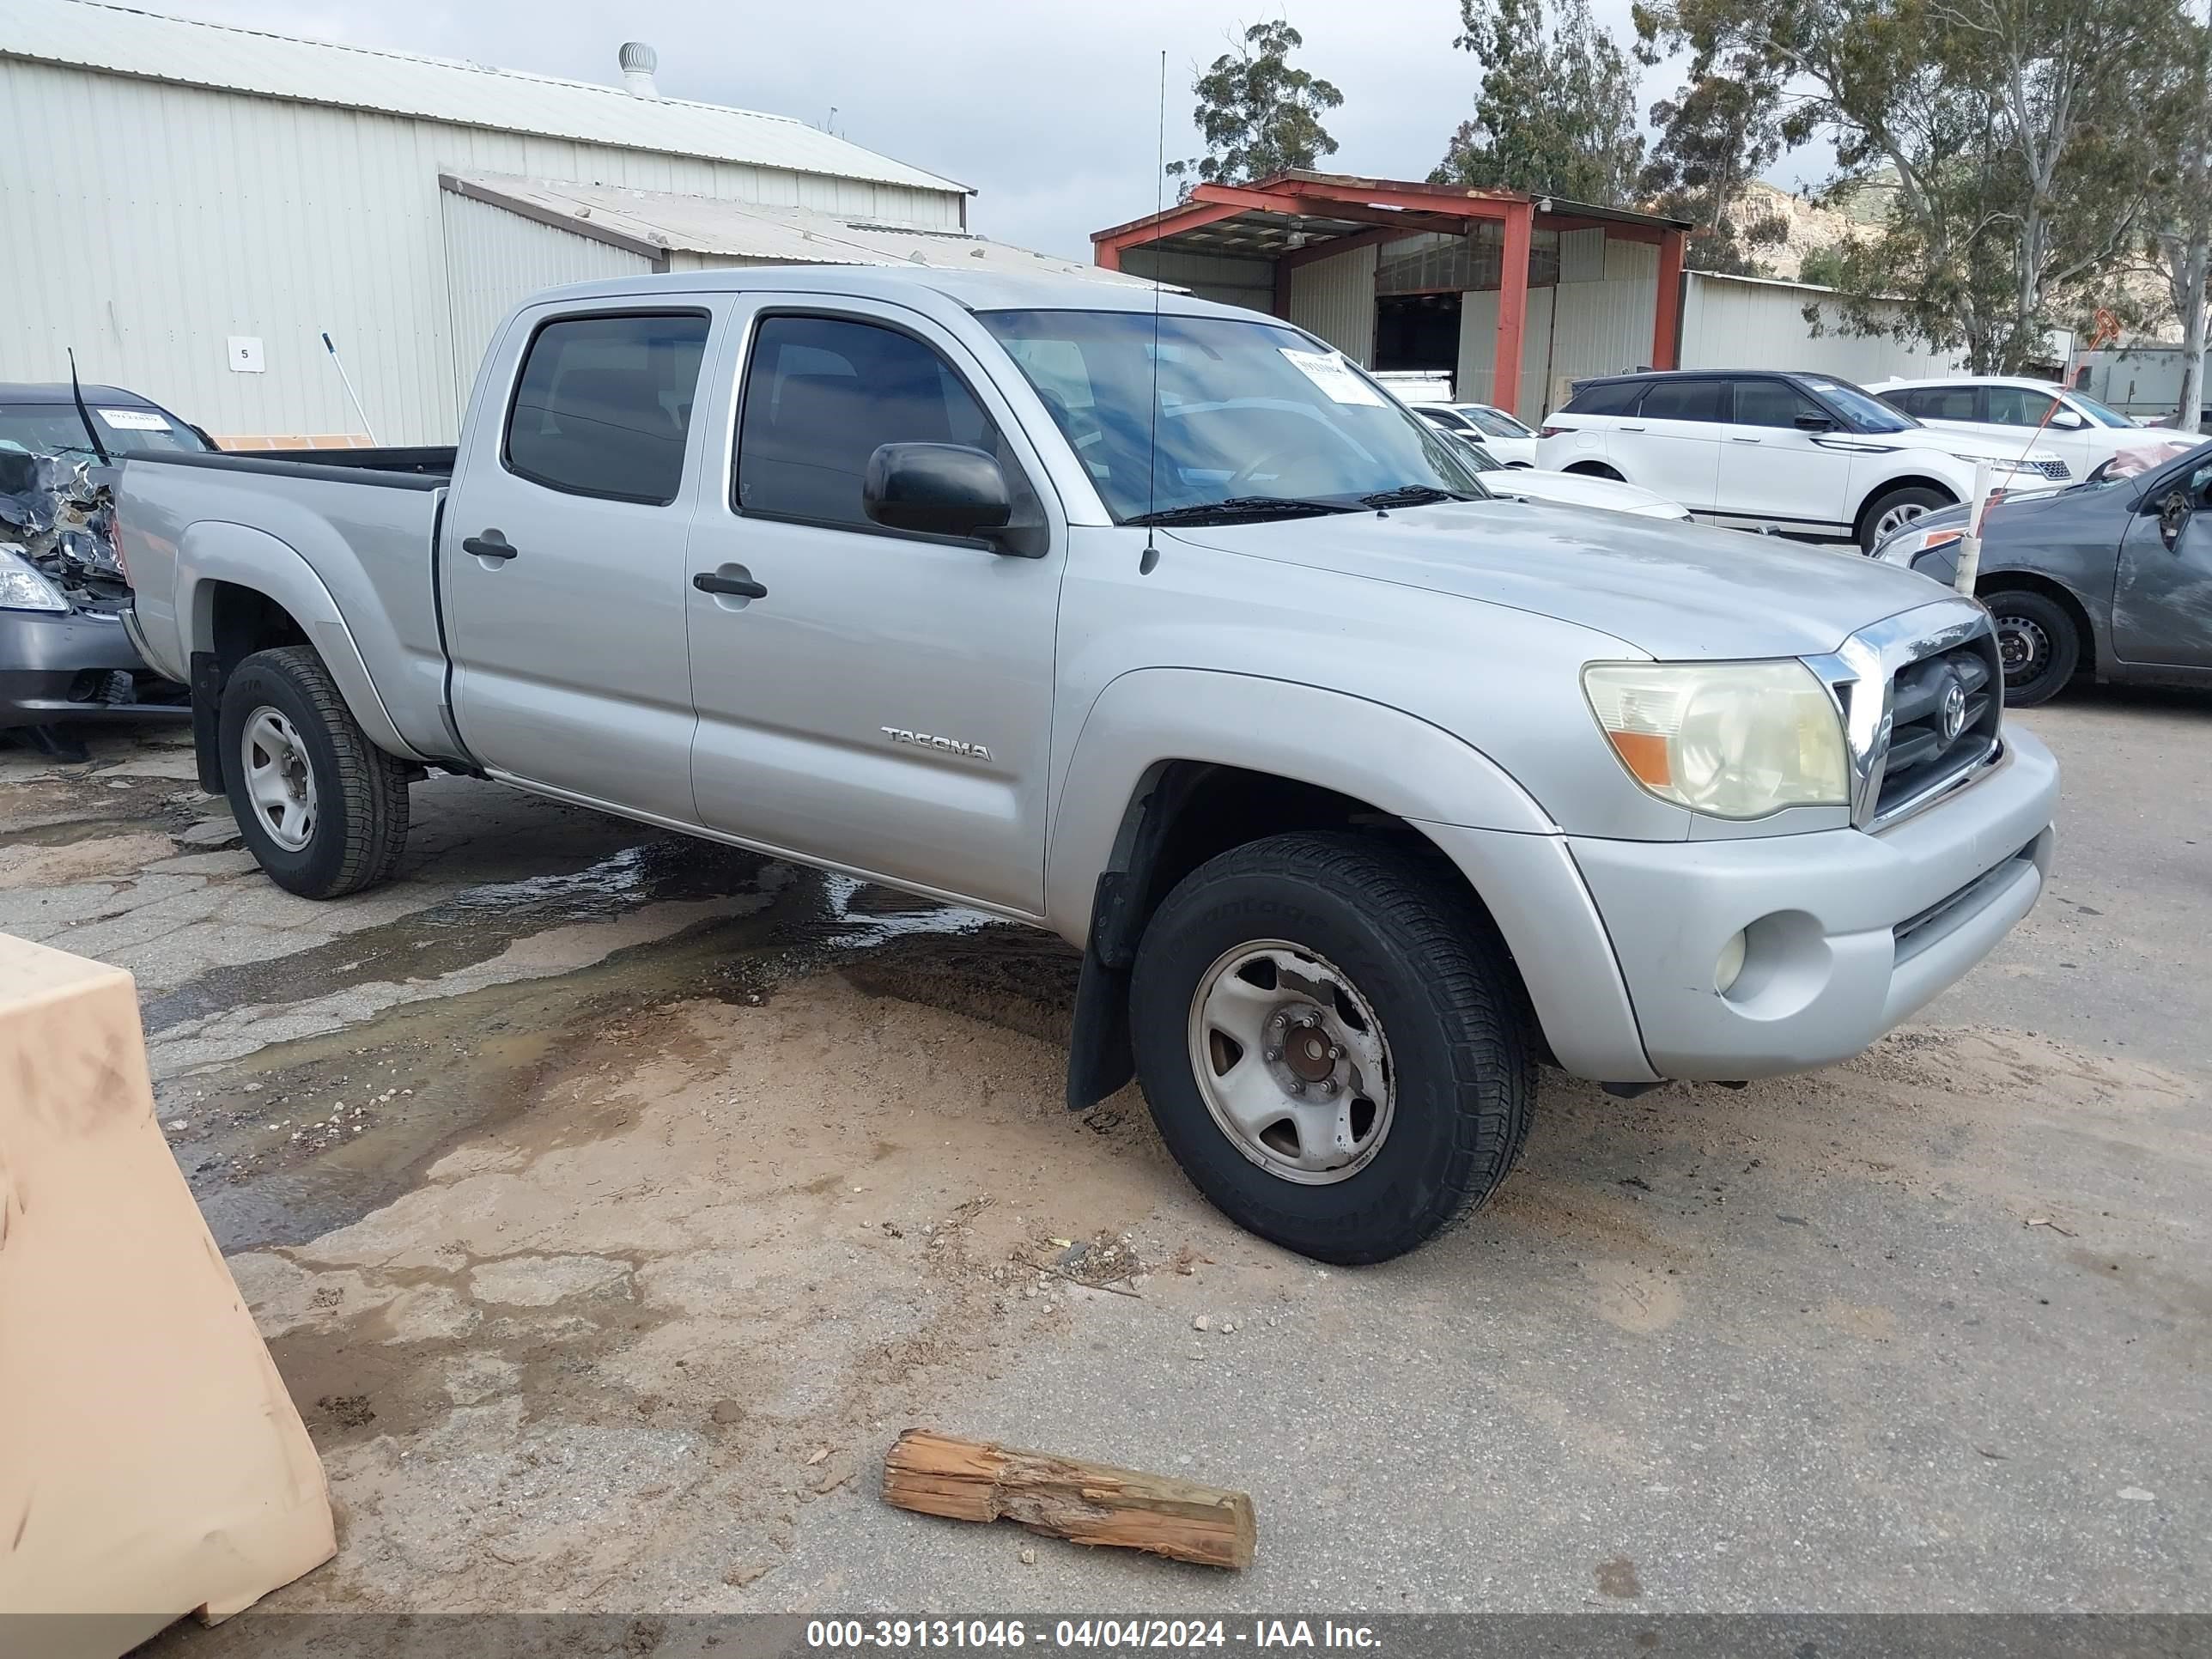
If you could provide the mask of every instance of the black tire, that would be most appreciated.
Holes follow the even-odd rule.
[[[404,849],[409,823],[409,777],[405,767],[372,744],[356,722],[324,664],[309,647],[295,646],[255,653],[239,665],[224,686],[218,726],[227,794],[247,848],[276,884],[303,897],[328,900],[372,887],[389,878]],[[249,794],[241,748],[249,722],[264,708],[276,710],[298,734],[315,793],[315,814],[303,846],[292,849],[276,841]]]
[[[1525,1140],[1537,1084],[1532,1019],[1521,984],[1501,942],[1462,889],[1432,860],[1356,835],[1289,834],[1252,842],[1212,859],[1178,884],[1148,924],[1134,965],[1130,1007],[1137,1070],[1161,1137],[1198,1190],[1238,1225],[1305,1256],[1347,1266],[1382,1261],[1415,1249],[1494,1192],[1511,1169]],[[1194,1001],[1211,969],[1241,945],[1271,939],[1305,948],[1336,967],[1371,1007],[1390,1057],[1394,1097],[1386,1130],[1365,1164],[1328,1184],[1304,1184],[1266,1169],[1216,1121],[1198,1079],[1191,1031]]]
[[[2081,641],[2078,624],[2065,606],[2042,593],[2015,588],[1981,595],[1993,617],[2004,668],[2004,700],[2008,707],[2028,708],[2047,702],[2070,682],[2079,665]]]
[[[1893,525],[1889,532],[1880,528],[1886,516],[1899,510],[1918,508],[1913,516],[1954,505],[1954,499],[1943,490],[1929,486],[1905,485],[1887,491],[1872,500],[1863,510],[1859,523],[1858,538],[1863,551],[1871,556],[1883,538],[1902,526]]]

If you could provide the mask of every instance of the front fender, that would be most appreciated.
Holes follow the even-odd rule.
[[[234,522],[205,520],[189,526],[179,544],[176,610],[188,653],[215,650],[214,607],[217,583],[229,583],[259,593],[283,608],[301,627],[328,669],[353,716],[370,741],[394,755],[419,761],[428,759],[404,739],[374,684],[360,647],[326,586],[304,557],[288,544],[265,532]]]
[[[1066,767],[1048,844],[1046,875],[1047,913],[1056,930],[1078,945],[1087,938],[1097,878],[1112,864],[1115,842],[1142,781],[1164,762],[1182,761],[1232,766],[1304,782],[1353,797],[1399,817],[1526,834],[1557,836],[1559,828],[1506,772],[1460,738],[1399,709],[1340,692],[1251,675],[1164,667],[1131,671],[1107,684],[1088,710]]]

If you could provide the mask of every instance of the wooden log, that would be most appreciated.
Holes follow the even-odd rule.
[[[1082,1543],[1143,1550],[1186,1562],[1241,1570],[1251,1565],[1256,1547],[1256,1522],[1250,1495],[1160,1475],[910,1429],[901,1434],[885,1460],[881,1496],[890,1504],[922,1513],[975,1522],[1009,1518],[1035,1530]]]

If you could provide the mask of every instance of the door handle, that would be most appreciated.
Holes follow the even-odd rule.
[[[483,531],[483,535],[465,538],[461,544],[464,551],[479,557],[504,562],[516,557],[519,550],[507,542],[501,532],[495,528]]]
[[[692,579],[692,586],[700,592],[755,599],[764,598],[768,591],[763,584],[747,579],[726,577],[713,572],[699,572]]]
[[[1763,441],[1755,437],[1748,437],[1731,434],[1731,441],[1735,443],[1757,446]]]
[[[1646,430],[1646,428],[1641,425],[1624,425],[1616,429],[1625,432],[1636,433],[1641,433]]]

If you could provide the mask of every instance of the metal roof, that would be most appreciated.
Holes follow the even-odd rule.
[[[657,259],[676,251],[763,263],[880,266],[911,265],[970,272],[1066,276],[1149,290],[1151,283],[1086,263],[998,243],[967,233],[903,228],[814,210],[733,202],[691,195],[478,173],[444,173],[439,182],[448,191],[517,213],[522,216]]]
[[[639,97],[621,88],[402,52],[295,38],[81,0],[0,0],[0,55],[165,82],[491,129],[927,190],[966,192],[966,185],[893,160],[790,118],[673,99]]]

